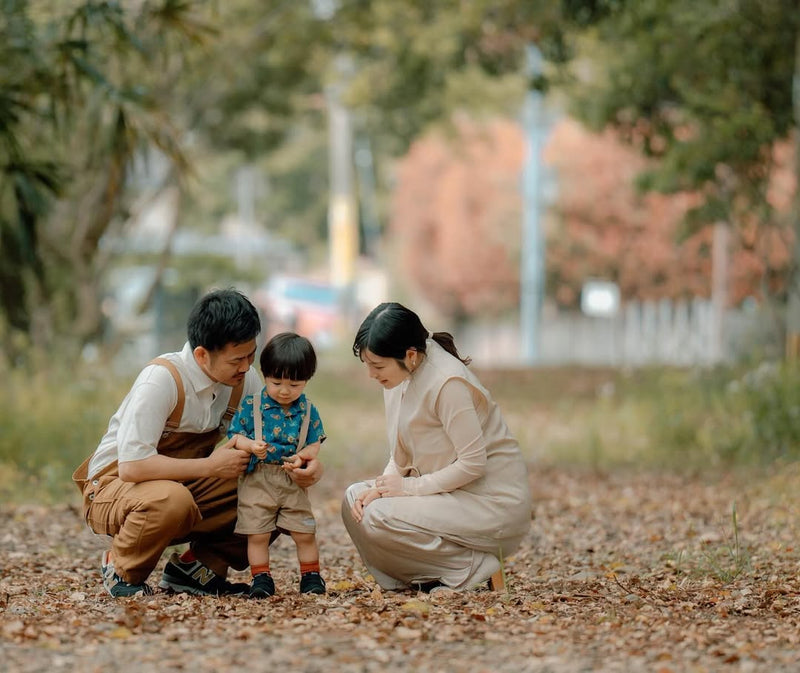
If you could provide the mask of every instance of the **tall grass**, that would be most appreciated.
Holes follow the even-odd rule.
[[[78,499],[78,492],[71,480],[71,473],[96,447],[107,427],[108,421],[128,391],[137,373],[121,376],[109,375],[89,369],[78,372],[53,369],[32,375],[18,369],[4,372],[5,385],[0,390],[0,502],[60,502]],[[330,354],[321,358],[319,370],[307,387],[307,394],[319,408],[328,439],[323,446],[322,457],[328,470],[351,472],[354,480],[374,475],[385,463],[386,447],[382,389],[370,379],[351,355],[348,361]]]
[[[763,362],[757,365],[708,369],[649,369],[616,376],[590,401],[584,403],[574,421],[577,431],[563,441],[552,444],[549,453],[583,462],[600,462],[607,465],[630,464],[699,470],[741,466],[764,466],[777,461],[795,461],[800,459],[800,370],[792,364]]]
[[[33,375],[21,370],[4,371],[4,385],[0,391],[0,500],[4,502],[12,500],[47,502],[64,499],[78,493],[70,478],[72,472],[96,446],[111,414],[122,397],[130,381],[124,382],[87,373],[78,377],[56,367]]]
[[[518,437],[524,456],[531,463],[574,464],[605,468],[624,465],[676,469],[718,469],[722,466],[766,464],[776,460],[793,461],[800,458],[800,370],[789,365],[767,364],[749,367],[702,370],[650,369],[630,372],[608,369],[562,368],[476,372],[501,406],[512,432]],[[70,480],[71,473],[96,446],[114,412],[136,375],[112,376],[91,369],[77,374],[53,369],[30,375],[18,370],[4,371],[5,384],[0,391],[0,501],[52,502],[78,498]],[[346,352],[323,353],[317,373],[306,390],[319,409],[328,437],[321,454],[329,471],[344,473],[354,480],[372,476],[384,465],[387,455],[382,388],[368,377],[362,365]]]

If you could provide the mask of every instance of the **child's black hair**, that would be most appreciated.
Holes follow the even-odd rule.
[[[260,358],[260,364],[262,375],[266,378],[288,379],[296,381],[309,381],[316,371],[317,360],[315,351],[310,341],[304,337],[292,332],[284,332],[274,336],[263,348]]]

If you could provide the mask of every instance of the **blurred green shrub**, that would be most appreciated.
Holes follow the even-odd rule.
[[[78,493],[71,481],[71,473],[96,446],[107,425],[108,419],[125,393],[130,381],[88,375],[76,376],[55,365],[32,375],[21,368],[3,371],[4,384],[0,390],[0,499],[4,502],[14,500],[48,502],[63,500]]]
[[[779,459],[791,461],[800,459],[800,369],[790,364],[764,362],[751,367],[682,370],[668,369],[639,370],[619,380],[612,394],[604,398],[600,397],[584,419],[586,425],[581,440],[586,446],[595,445],[592,451],[595,459],[606,464],[630,463],[702,470],[707,468],[766,465]]]
[[[71,481],[71,473],[96,447],[112,415],[126,394],[137,373],[122,376],[112,374],[100,368],[68,373],[65,367],[39,365],[36,375],[22,369],[0,369],[5,383],[0,390],[0,502],[50,502],[79,501],[78,491]],[[319,371],[308,385],[307,394],[319,408],[328,437],[323,449],[323,458],[329,471],[340,470],[352,475],[353,480],[373,475],[385,465],[386,447],[382,388],[370,378],[351,354],[348,359],[330,361],[330,356],[324,356]]]
[[[500,405],[529,462],[571,463],[604,468],[622,465],[698,470],[769,464],[777,460],[800,460],[800,368],[785,364],[763,363],[752,367],[685,370],[658,368],[629,371],[565,368],[478,372]],[[6,368],[0,396],[0,502],[56,502],[79,498],[70,478],[72,472],[95,447],[135,375],[115,376],[95,368],[76,375],[55,367],[33,374]],[[382,391],[351,355],[337,353],[325,355],[306,392],[320,410],[328,437],[322,455],[330,474],[338,472],[354,480],[371,476],[383,467],[387,454]]]

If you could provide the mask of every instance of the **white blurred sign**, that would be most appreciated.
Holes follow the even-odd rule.
[[[616,283],[608,281],[591,280],[584,283],[581,293],[581,309],[584,314],[594,317],[612,317],[616,315],[619,309],[620,303],[620,295],[619,288]]]

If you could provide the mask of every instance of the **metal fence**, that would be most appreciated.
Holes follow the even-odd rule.
[[[717,313],[709,300],[697,298],[691,301],[629,302],[615,317],[601,318],[590,317],[578,312],[546,311],[542,317],[534,364],[545,365],[629,366],[665,365],[686,366],[708,366],[723,362],[732,362],[751,355],[779,355],[781,351],[780,321],[761,306],[754,305]],[[458,331],[459,349],[473,357],[475,363],[484,366],[518,366],[523,364],[519,326],[512,321],[474,324]]]

